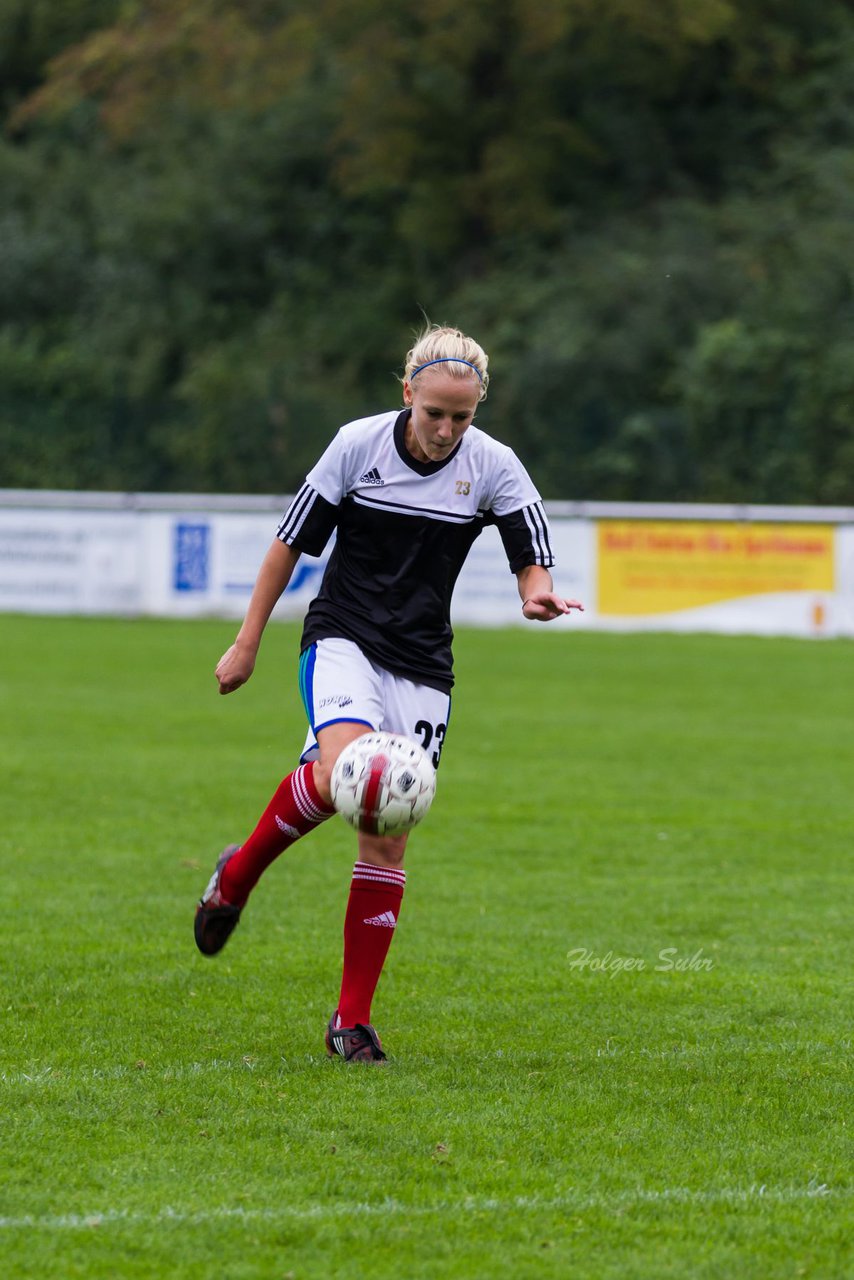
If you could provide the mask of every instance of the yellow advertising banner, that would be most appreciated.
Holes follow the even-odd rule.
[[[597,521],[598,561],[598,613],[615,616],[668,613],[766,593],[834,591],[834,526],[822,524],[607,520]]]

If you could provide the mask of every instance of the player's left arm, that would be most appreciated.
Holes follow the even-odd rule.
[[[517,583],[520,597],[523,601],[522,610],[524,616],[531,621],[548,622],[557,617],[568,614],[573,608],[583,611],[583,605],[577,600],[566,598],[554,592],[552,577],[548,569],[538,564],[530,564],[516,571]]]
[[[489,521],[496,524],[502,540],[510,569],[516,576],[523,614],[528,620],[546,622],[569,613],[573,609],[583,610],[583,605],[577,600],[565,598],[555,592],[550,569],[555,562],[550,543],[548,520],[542,500],[528,474],[511,449],[499,446],[497,464],[489,478],[486,503]]]

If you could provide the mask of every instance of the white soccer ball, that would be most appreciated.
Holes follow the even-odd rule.
[[[436,774],[432,763],[420,745],[403,736],[386,732],[369,732],[352,741],[340,754],[333,769],[331,780],[332,801],[337,811],[354,827],[369,834],[394,836],[409,831],[427,814],[435,794]]]

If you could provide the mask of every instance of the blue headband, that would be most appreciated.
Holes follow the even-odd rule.
[[[481,382],[483,382],[483,378],[481,373],[477,366],[470,362],[461,358],[453,357],[444,357],[429,361],[415,369],[410,376],[410,380],[419,373],[428,367],[439,363],[452,362],[462,363],[474,370]]]

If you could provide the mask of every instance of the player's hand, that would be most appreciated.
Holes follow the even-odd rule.
[[[566,599],[552,592],[541,592],[533,595],[525,600],[522,607],[523,616],[532,621],[548,622],[559,616],[569,614],[572,609],[583,611],[584,605],[575,600]]]
[[[219,692],[224,695],[234,691],[246,683],[253,673],[255,662],[256,653],[242,645],[235,643],[226,652],[219,661],[215,670],[215,675],[219,685]]]

